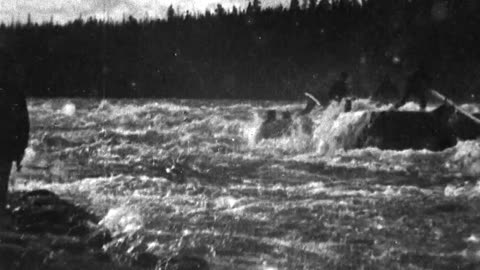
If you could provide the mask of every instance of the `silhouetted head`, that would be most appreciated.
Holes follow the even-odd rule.
[[[344,80],[343,81],[347,80],[349,76],[347,72],[344,71],[340,73],[340,79]]]
[[[266,121],[274,121],[276,118],[276,111],[274,110],[268,110],[266,113]]]

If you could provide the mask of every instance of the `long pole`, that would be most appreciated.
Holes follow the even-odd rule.
[[[435,90],[431,89],[430,90],[430,91],[434,97],[443,101],[450,105],[455,107],[455,109],[463,114],[469,118],[477,124],[479,124],[480,126],[480,120],[471,114],[467,112],[458,106],[452,101],[446,97]]]

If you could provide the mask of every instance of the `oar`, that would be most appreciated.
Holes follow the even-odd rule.
[[[438,92],[432,89],[430,89],[430,91],[432,94],[432,95],[441,100],[447,103],[452,106],[454,106],[456,110],[460,112],[469,118],[476,123],[480,125],[480,119],[477,118],[471,114],[464,110],[454,103],[454,102]]]
[[[311,99],[313,101],[319,106],[321,106],[321,104],[318,99],[313,96],[313,95],[308,92],[305,92],[304,95]]]

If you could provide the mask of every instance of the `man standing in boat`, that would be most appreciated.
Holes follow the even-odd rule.
[[[412,98],[412,97],[418,100],[421,110],[425,111],[426,106],[427,102],[427,98],[428,92],[431,86],[432,81],[430,76],[423,65],[421,65],[407,78],[406,86],[404,94],[402,98],[399,102],[395,104],[394,108],[397,109],[404,105],[408,99]]]
[[[339,102],[344,98],[346,97],[349,92],[349,88],[347,84],[347,80],[349,76],[347,72],[341,72],[340,77],[335,81],[330,90],[328,94],[329,101],[330,100],[334,100],[338,102]]]
[[[11,56],[5,52],[0,52],[0,227],[4,226],[8,226],[8,216],[6,211],[6,207],[8,191],[8,186],[11,168],[15,160],[17,169],[20,170],[24,152],[27,146],[29,133],[29,117],[25,97],[18,86],[15,64]]]
[[[398,89],[394,83],[392,81],[389,75],[385,74],[380,84],[376,90],[373,94],[372,98],[376,101],[383,102],[391,102],[398,97],[399,93]]]

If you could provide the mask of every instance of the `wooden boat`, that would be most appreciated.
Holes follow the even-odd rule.
[[[440,151],[453,146],[457,144],[457,137],[454,130],[448,120],[453,112],[453,108],[444,104],[431,112],[409,111],[372,111],[370,117],[370,121],[360,133],[354,148],[376,147],[380,149],[400,150],[411,149],[419,150],[420,149],[426,149],[434,151]]]
[[[412,149],[416,150],[425,149],[433,151],[440,151],[456,145],[458,140],[470,140],[480,137],[480,121],[475,117],[480,117],[480,114],[472,115],[460,108],[442,95],[432,90],[432,94],[441,99],[445,102],[434,110],[429,112],[419,111],[398,111],[394,110],[376,111],[367,112],[369,114],[369,123],[363,127],[355,141],[353,148],[359,148],[374,147],[386,150],[399,150]],[[289,135],[295,122],[292,118],[291,113],[287,111],[279,113],[273,110],[269,110],[257,136],[257,140],[275,138],[282,136]],[[311,133],[312,129],[311,125],[305,124],[305,133]],[[301,112],[298,117],[306,118]]]

